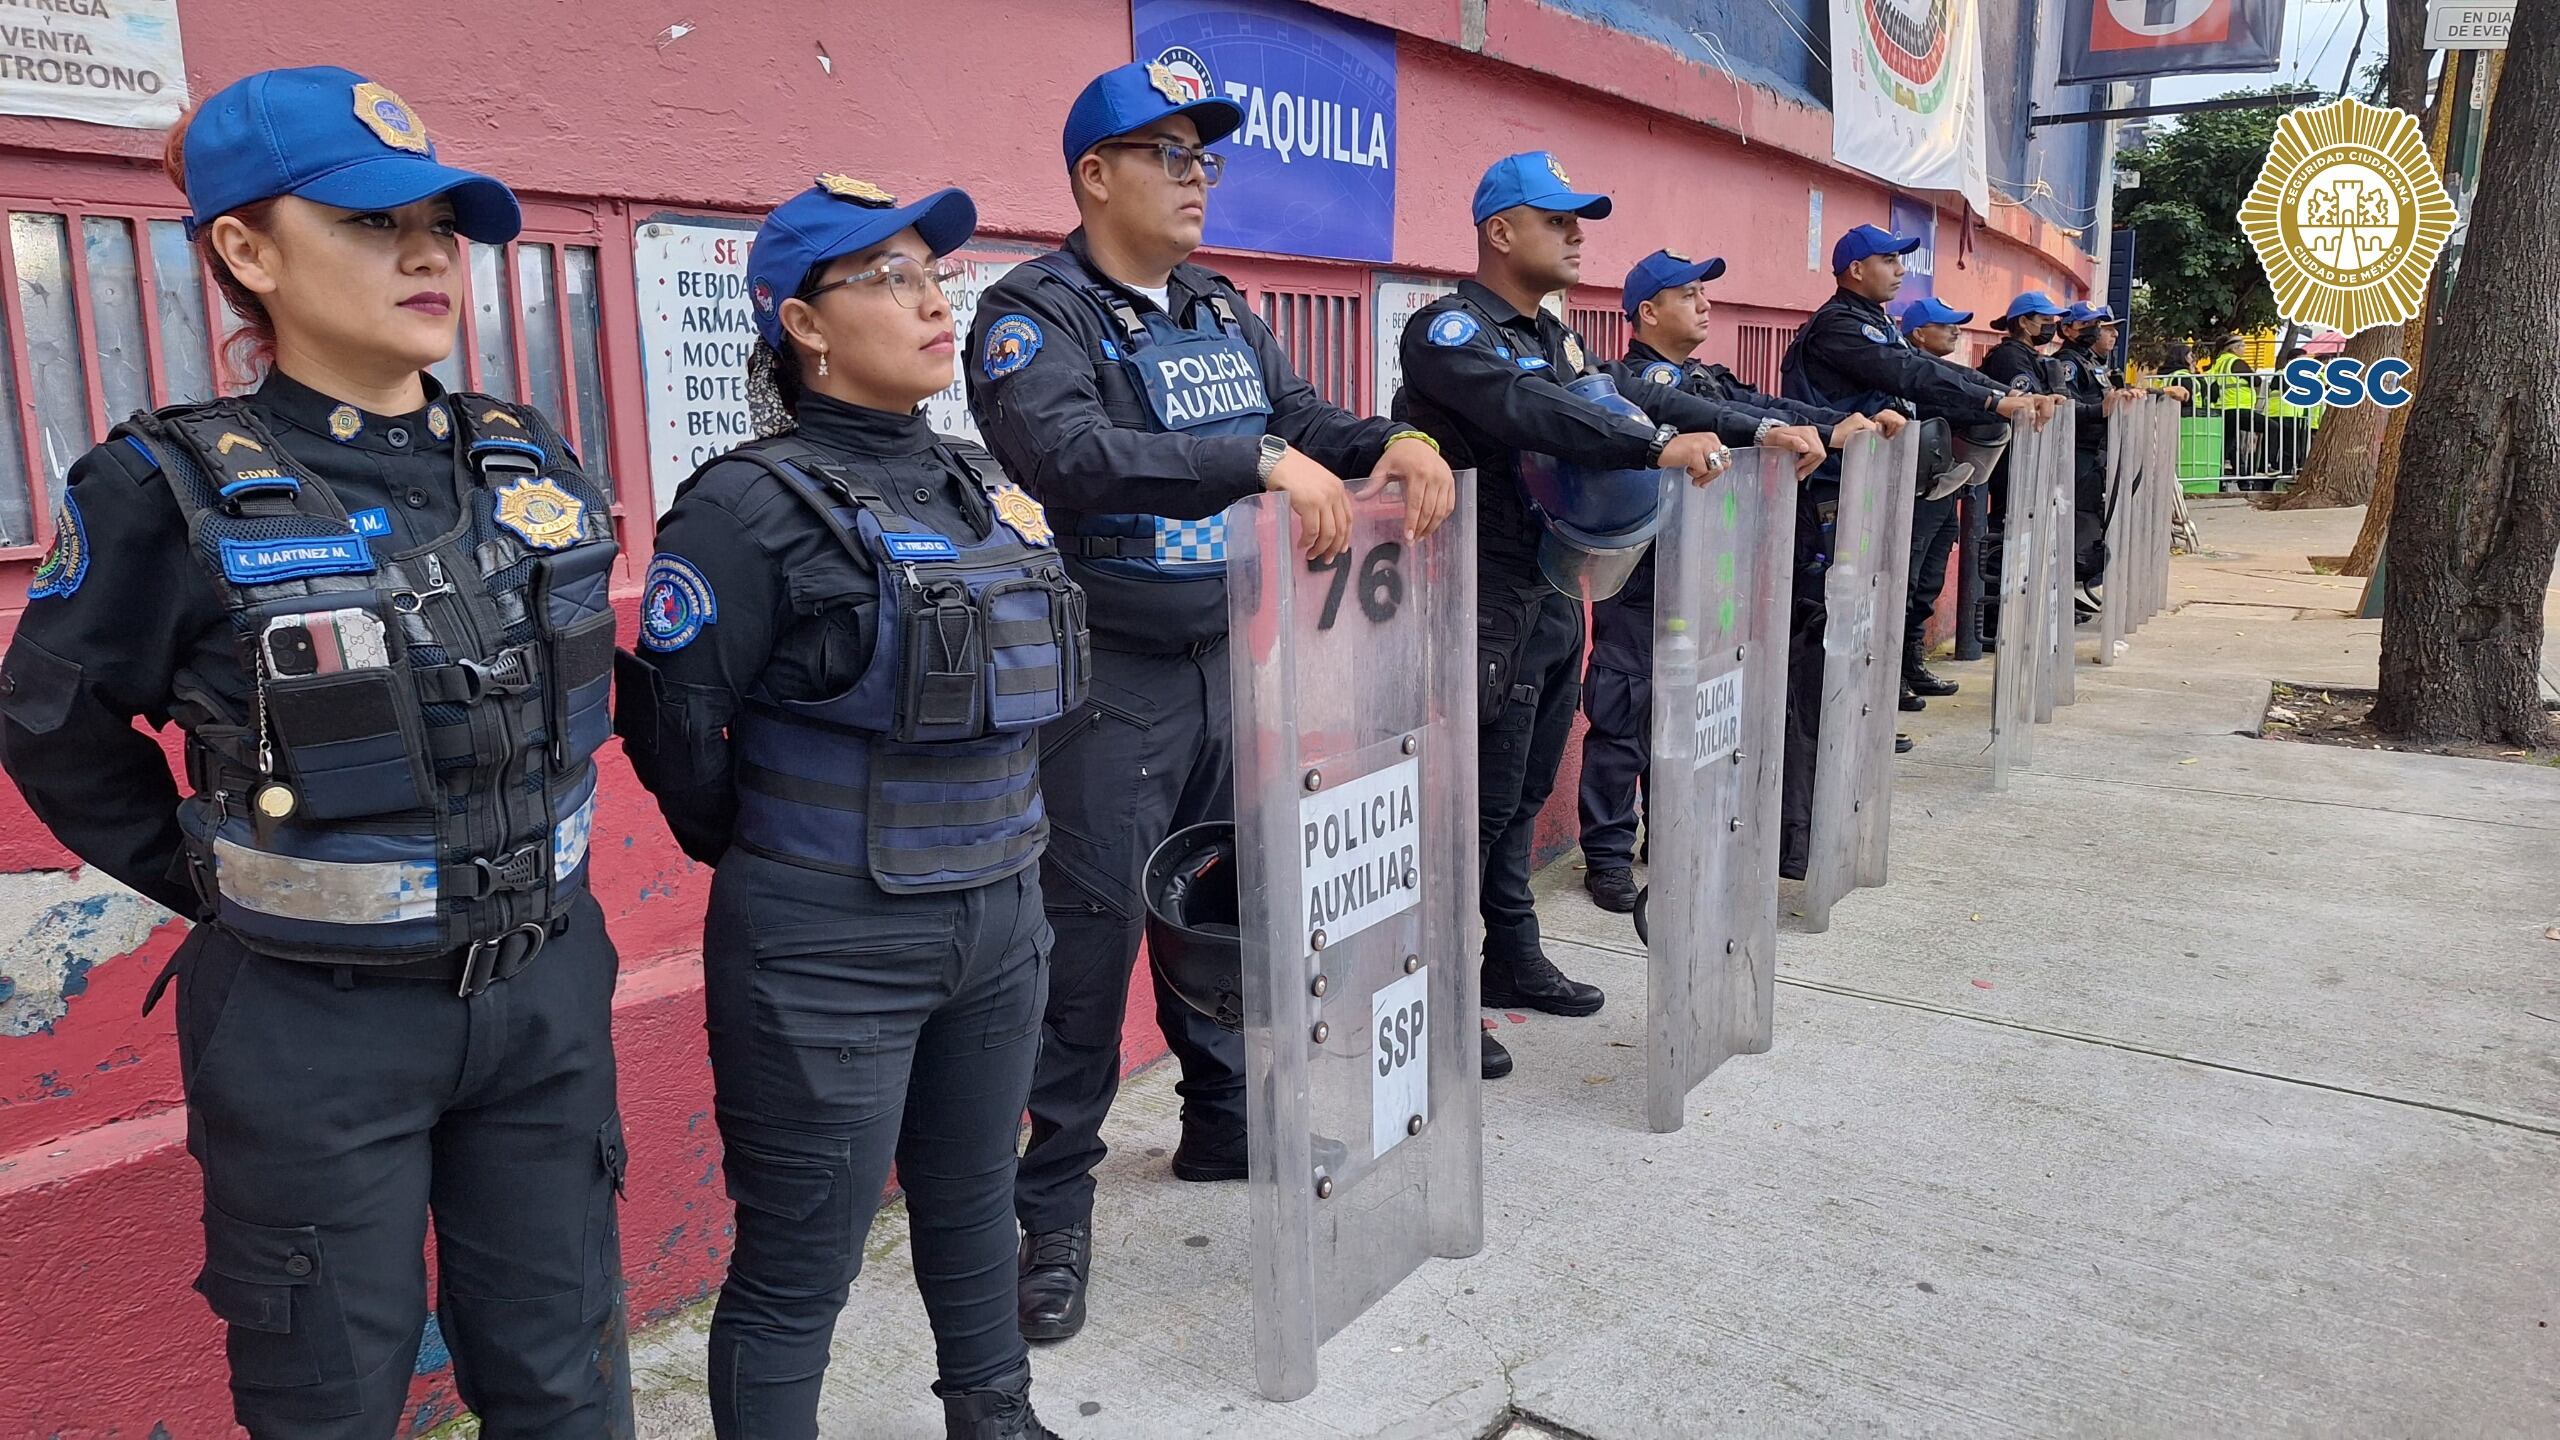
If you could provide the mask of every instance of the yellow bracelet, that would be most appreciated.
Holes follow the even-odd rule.
[[[1406,439],[1413,439],[1421,441],[1438,453],[1442,450],[1441,444],[1429,434],[1418,429],[1406,429],[1391,434],[1385,443],[1390,446],[1399,441]]]

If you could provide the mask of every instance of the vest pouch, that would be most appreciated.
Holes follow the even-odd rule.
[[[909,587],[899,612],[901,669],[898,677],[894,737],[908,744],[976,739],[985,733],[989,671],[987,635],[980,611],[964,584],[953,580]]]
[[[1081,665],[1071,654],[1082,592],[1055,569],[987,586],[980,599],[990,659],[990,729],[1001,732],[1032,728],[1063,716],[1081,702]]]
[[[538,560],[533,582],[537,622],[546,646],[546,720],[564,767],[585,761],[611,732],[610,688],[616,624],[609,597],[610,570],[619,548],[610,542],[584,545]]]
[[[330,609],[263,608],[251,611],[251,641],[257,646],[263,703],[277,771],[295,790],[297,818],[318,821],[425,809],[435,792],[416,687],[406,666],[393,657],[398,633],[385,624],[372,591],[306,597],[297,604],[341,602]]]

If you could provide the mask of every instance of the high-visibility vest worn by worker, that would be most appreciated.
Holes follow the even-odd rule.
[[[2233,374],[2238,359],[2226,352],[2201,368],[2201,373],[2208,376],[2228,377],[2211,386],[2212,393],[2211,408],[2229,411],[2252,410],[2256,409],[2254,389],[2246,379]]]

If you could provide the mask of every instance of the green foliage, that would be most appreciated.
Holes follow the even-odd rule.
[[[2193,112],[2119,157],[2119,165],[2139,172],[2142,184],[2120,198],[2117,223],[2137,230],[2137,280],[2148,290],[2136,299],[2136,332],[2147,347],[2187,337],[2206,345],[2219,333],[2250,331],[2274,324],[2278,314],[2262,268],[2240,227],[2236,215],[2266,158],[2282,108]],[[2264,88],[2234,94],[2272,93]]]

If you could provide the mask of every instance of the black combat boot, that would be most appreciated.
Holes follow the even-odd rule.
[[[1058,1230],[1027,1234],[1021,1245],[1017,1299],[1019,1325],[1025,1340],[1037,1342],[1062,1341],[1078,1333],[1086,1322],[1086,1294],[1092,1250],[1092,1229],[1089,1221]]]
[[[1604,911],[1623,914],[1633,911],[1637,887],[1630,867],[1619,866],[1608,868],[1593,867],[1586,875],[1585,886],[1595,904]]]
[[[1499,1079],[1510,1074],[1513,1068],[1513,1060],[1507,1049],[1497,1041],[1491,1032],[1482,1030],[1481,1078],[1487,1080]]]
[[[1940,697],[1956,694],[1960,688],[1957,683],[1936,675],[1927,668],[1924,638],[1918,636],[1906,637],[1903,671],[1903,685],[1907,690],[1925,697]]]
[[[1065,1440],[1038,1420],[1029,1399],[1030,1371],[1027,1363],[987,1387],[954,1393],[938,1383],[932,1388],[943,1400],[946,1418],[946,1440]]]
[[[1182,1137],[1171,1160],[1171,1170],[1178,1179],[1191,1182],[1220,1182],[1246,1179],[1248,1169],[1246,1132],[1242,1123],[1196,1123],[1185,1117]]]
[[[1490,1009],[1529,1009],[1566,1017],[1583,1017],[1600,1011],[1606,997],[1600,987],[1572,980],[1563,974],[1543,953],[1534,953],[1524,959],[1500,961],[1487,957],[1482,966],[1481,1004]]]
[[[1912,713],[1924,711],[1927,704],[1926,700],[1916,693],[1909,681],[1905,679],[1900,686],[1898,700],[1898,707],[1901,712]]]

